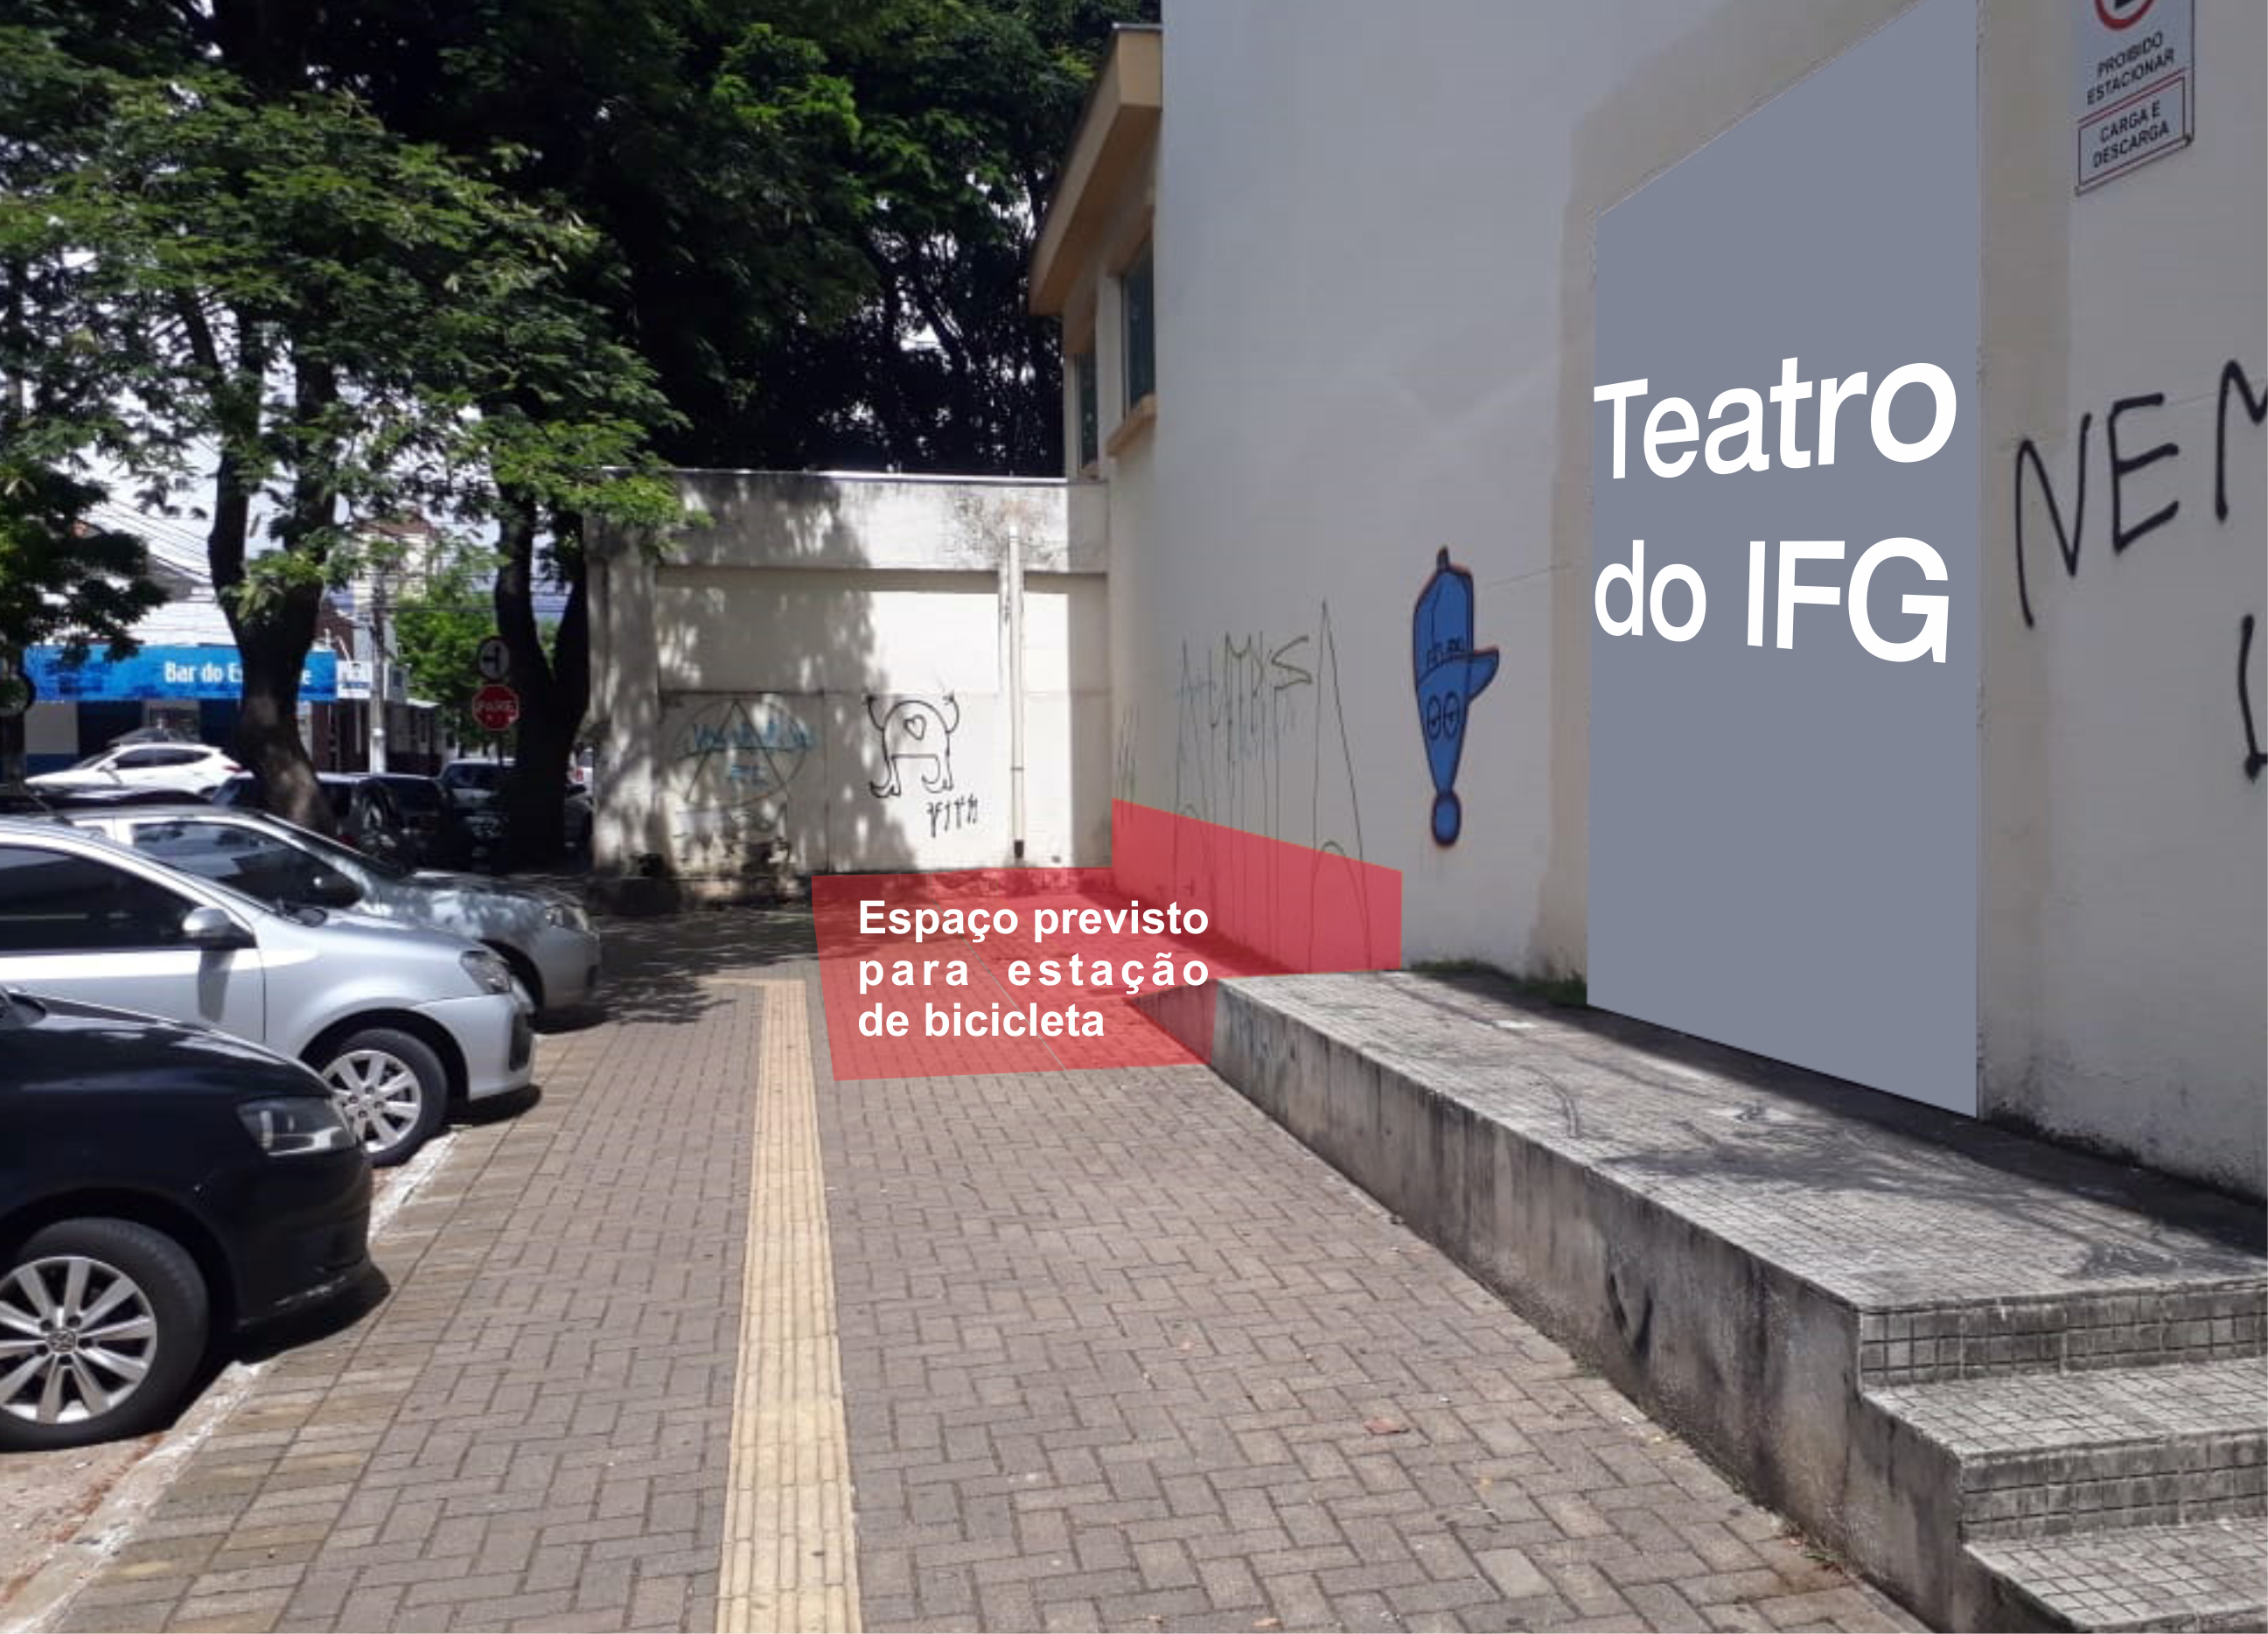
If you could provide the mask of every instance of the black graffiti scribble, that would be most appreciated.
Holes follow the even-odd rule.
[[[2245,372],[2238,361],[2232,359],[2225,364],[2220,381],[2216,415],[2215,513],[2218,521],[2227,522],[2229,512],[2226,483],[2227,459],[2227,411],[2232,387],[2239,395],[2250,422],[2257,427],[2268,420],[2268,387],[2257,400],[2253,397]]]
[[[978,817],[979,797],[973,793],[956,796],[951,799],[930,801],[927,805],[931,837],[975,826]]]
[[[2088,442],[2093,416],[2082,413],[2080,426],[2077,468],[2077,491],[2070,530],[2066,532],[2053,487],[2035,442],[2028,437],[2020,443],[2014,460],[2014,490],[2015,556],[2021,614],[2026,628],[2035,627],[2036,621],[2029,598],[2024,542],[2024,471],[2027,460],[2035,472],[2068,578],[2076,577],[2085,518]]]
[[[2264,767],[2268,767],[2268,755],[2261,748],[2250,696],[2249,679],[2249,661],[2256,622],[2254,615],[2248,614],[2242,618],[2237,683],[2238,696],[2247,743],[2245,770],[2248,780],[2257,782]]]
[[[2179,512],[2179,500],[2172,500],[2130,529],[2124,523],[2123,502],[2124,479],[2162,459],[2178,457],[2179,445],[2169,440],[2132,458],[2121,457],[2118,430],[2121,416],[2138,409],[2162,408],[2165,401],[2163,393],[2152,393],[2115,401],[2106,418],[2106,442],[2110,468],[2112,546],[2114,554],[2121,554],[2145,534],[2170,522]]]

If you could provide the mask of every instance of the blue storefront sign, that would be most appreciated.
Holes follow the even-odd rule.
[[[160,699],[233,701],[240,696],[243,675],[239,651],[232,646],[146,646],[127,659],[111,660],[98,647],[77,665],[66,661],[63,648],[49,645],[31,647],[26,655],[25,668],[40,703],[105,703]],[[299,696],[304,702],[328,703],[336,701],[336,656],[329,651],[310,652],[301,673]]]

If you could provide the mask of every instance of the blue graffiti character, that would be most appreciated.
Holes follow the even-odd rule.
[[[1438,554],[1436,569],[1417,600],[1413,624],[1413,675],[1429,769],[1435,791],[1432,812],[1432,834],[1437,843],[1446,847],[1457,842],[1462,826],[1461,804],[1454,791],[1470,703],[1493,681],[1499,663],[1497,649],[1474,650],[1475,595],[1470,572],[1451,563],[1447,548]]]

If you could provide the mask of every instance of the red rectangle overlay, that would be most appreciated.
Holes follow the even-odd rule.
[[[812,890],[831,1062],[837,1080],[1182,1064],[1210,1059],[1212,982],[1233,975],[1395,968],[1400,962],[1400,874],[1390,869],[1122,802],[1113,803],[1113,868],[815,876]]]

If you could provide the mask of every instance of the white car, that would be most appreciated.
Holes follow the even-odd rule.
[[[451,1103],[509,1093],[531,1082],[534,1017],[497,953],[464,938],[358,915],[265,904],[222,884],[172,868],[92,833],[49,821],[0,820],[0,983],[38,995],[128,1009],[217,1028],[306,1063],[327,1083],[343,1117],[376,1165],[401,1161],[442,1126]],[[352,886],[333,875],[317,884],[344,894]]]
[[[209,794],[228,777],[240,773],[244,769],[224,751],[197,743],[144,743],[120,745],[89,757],[64,770],[33,777],[25,780],[30,788],[59,791],[92,788],[140,787],[179,790],[201,796]]]

